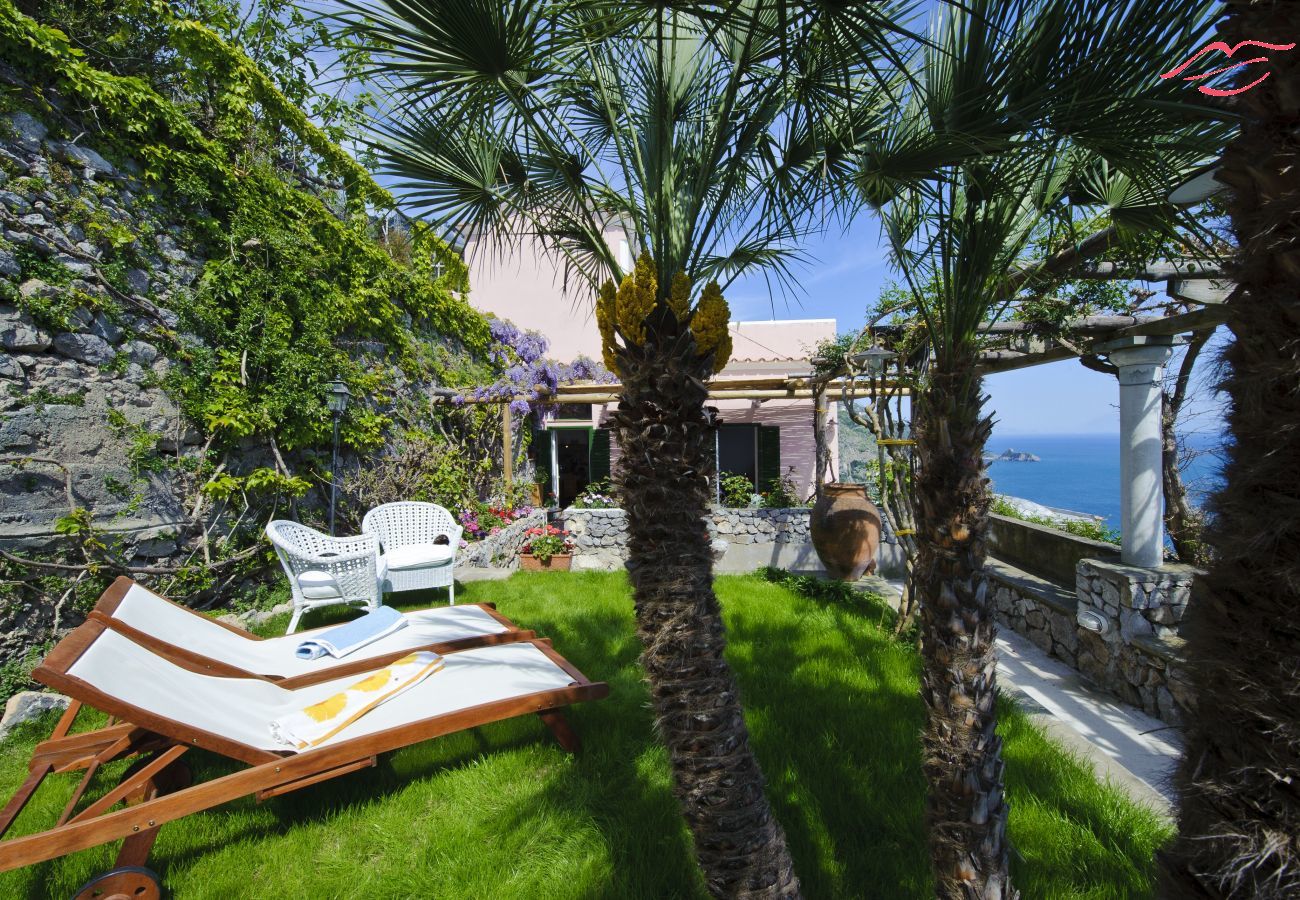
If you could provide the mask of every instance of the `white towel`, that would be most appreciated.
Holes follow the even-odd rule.
[[[406,656],[351,685],[342,692],[302,709],[292,711],[269,723],[272,736],[278,742],[299,751],[318,746],[369,711],[414,686],[443,667],[443,658],[436,653],[421,651]]]

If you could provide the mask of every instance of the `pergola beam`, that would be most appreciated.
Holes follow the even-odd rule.
[[[751,400],[814,399],[817,392],[842,391],[846,386],[846,382],[838,378],[826,381],[811,374],[789,374],[769,376],[728,376],[709,380],[708,400]],[[518,400],[546,404],[596,404],[617,403],[621,398],[621,384],[589,381],[559,385],[553,394],[545,388],[539,387],[532,393],[520,393],[505,397],[477,398],[465,396],[462,401],[467,405],[506,404]],[[459,394],[454,390],[439,388],[433,391],[435,401],[449,402]],[[907,390],[891,383],[884,386],[889,389],[906,394]]]
[[[1083,335],[1092,334],[1110,334],[1119,329],[1142,325],[1170,318],[1161,316],[1103,315],[1092,315],[1067,320],[1064,326],[1070,333]],[[981,323],[980,332],[987,334],[1001,334],[1036,333],[1041,330],[1041,326],[1035,323],[1022,321],[1004,321],[993,323]]]
[[[594,404],[617,403],[621,398],[621,394],[611,389],[600,393],[595,392],[580,394],[559,394],[553,397],[537,397],[521,394],[508,397],[478,399],[470,397],[463,398],[466,405],[505,404],[518,400],[542,404],[590,403]],[[813,390],[750,390],[711,390],[708,396],[708,400],[767,400],[814,399]],[[908,395],[907,388],[893,388],[893,395]]]
[[[1212,259],[1183,259],[1171,261],[1162,259],[1149,262],[1138,268],[1114,262],[1096,262],[1083,264],[1070,276],[1088,280],[1136,280],[1149,281],[1188,280],[1221,280],[1227,277],[1220,262]]]
[[[1127,316],[1105,317],[1087,317],[1095,320],[1102,319],[1121,320],[1108,327],[1097,326],[1094,331],[1094,342],[1110,341],[1141,336],[1168,336],[1214,328],[1226,321],[1226,310],[1221,306],[1215,305],[1176,315],[1138,320]],[[1022,352],[1007,350],[987,351],[980,356],[980,370],[984,375],[1035,366],[1078,357],[1070,348],[1059,346],[1035,352]],[[1020,323],[999,323],[1005,325],[1014,325]],[[1015,329],[1004,329],[1015,334]]]
[[[708,382],[710,392],[727,391],[800,391],[813,389],[816,379],[810,375],[781,375],[777,376],[737,376],[714,378]],[[555,395],[566,400],[572,395],[620,391],[618,383],[583,382],[559,385]],[[825,388],[838,390],[844,385],[841,381],[833,381]]]

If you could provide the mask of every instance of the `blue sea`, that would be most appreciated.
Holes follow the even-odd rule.
[[[1032,453],[1041,458],[1041,462],[1019,462],[999,461],[988,464],[988,473],[996,492],[1030,500],[1047,506],[1100,516],[1114,529],[1121,528],[1119,434],[1035,435],[996,433],[987,445],[987,452],[996,455],[1007,449]],[[1217,435],[1192,435],[1187,442],[1199,452],[1182,473],[1192,501],[1199,504],[1220,485],[1223,438]]]

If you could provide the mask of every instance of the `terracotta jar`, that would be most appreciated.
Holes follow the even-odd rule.
[[[879,510],[867,496],[864,485],[852,483],[829,483],[823,486],[821,496],[811,512],[810,530],[812,542],[830,577],[850,583],[875,570],[876,554],[880,541],[882,519]]]

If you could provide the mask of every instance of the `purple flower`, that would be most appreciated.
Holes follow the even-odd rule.
[[[539,421],[554,413],[554,406],[535,404],[545,396],[553,396],[561,383],[593,380],[603,384],[617,380],[601,364],[585,357],[579,357],[570,364],[560,364],[545,357],[549,344],[546,338],[536,331],[523,331],[507,320],[491,317],[489,323],[492,342],[488,358],[502,370],[494,383],[476,388],[469,394],[476,400],[510,401],[511,412],[521,415],[536,413]],[[513,399],[522,394],[527,399]],[[461,397],[457,403],[466,402]]]

